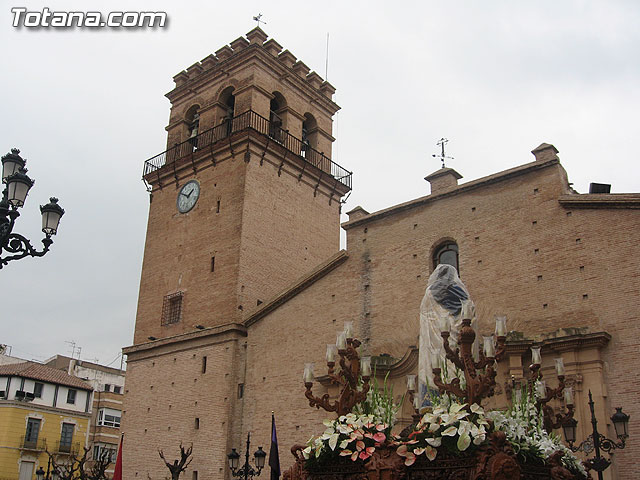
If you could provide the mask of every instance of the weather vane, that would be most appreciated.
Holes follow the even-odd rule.
[[[445,168],[445,159],[454,159],[454,157],[448,156],[445,155],[445,144],[448,143],[448,139],[445,138],[441,138],[437,143],[436,145],[440,145],[441,147],[441,153],[440,155],[434,154],[431,156],[435,158],[439,158],[442,162],[442,168]]]
[[[257,22],[258,28],[260,25],[260,23],[262,23],[266,25],[266,22],[261,20],[262,15],[260,12],[258,15],[253,17],[253,20]]]

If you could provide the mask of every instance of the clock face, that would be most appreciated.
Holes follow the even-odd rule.
[[[184,185],[183,185],[178,194],[177,201],[177,208],[180,213],[185,213],[191,210],[195,205],[199,197],[200,191],[200,187],[199,183],[195,180],[191,180]]]

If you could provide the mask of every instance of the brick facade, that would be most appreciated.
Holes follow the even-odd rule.
[[[501,386],[508,375],[522,376],[529,361],[527,344],[542,341],[545,374],[552,379],[553,357],[562,356],[576,391],[578,439],[587,436],[586,395],[592,389],[602,432],[614,436],[608,421],[614,406],[622,406],[632,419],[640,416],[637,399],[640,388],[633,371],[638,356],[640,195],[579,195],[571,189],[554,147],[545,143],[533,151],[532,163],[459,185],[460,174],[450,169],[430,174],[431,195],[370,214],[359,206],[342,226],[347,231],[347,250],[339,253],[339,197],[347,192],[331,175],[308,168],[300,155],[252,130],[216,145],[146,175],[153,190],[133,347],[127,347],[128,364],[123,426],[125,433],[125,478],[161,478],[167,471],[155,452],[159,447],[176,458],[179,442],[194,443],[194,460],[185,478],[229,478],[225,455],[233,448],[241,449],[248,430],[252,435],[252,448],[268,447],[271,410],[276,414],[282,468],[292,464],[289,447],[317,434],[326,415],[308,407],[301,378],[303,362],[316,362],[316,374],[322,374],[326,344],[333,343],[345,320],[353,320],[365,352],[391,357],[391,377],[398,397],[404,392],[403,375],[416,371],[419,307],[433,263],[433,251],[446,240],[458,244],[461,276],[477,305],[481,332],[491,332],[494,314],[507,315],[510,329],[521,332],[523,349],[514,345],[500,372]],[[306,73],[304,65],[269,41],[257,28],[241,40],[176,76],[176,89],[168,95],[173,104],[168,145],[187,139],[182,117],[194,103],[207,107],[200,120],[209,127],[220,124],[220,93],[232,85],[237,93],[235,108],[259,111],[267,119],[270,99],[283,95],[288,107],[279,111],[289,130],[299,136],[305,112],[312,110],[319,130],[315,145],[330,153],[331,115],[338,109],[330,99],[333,88]],[[638,478],[640,469],[633,460],[640,452],[632,438],[626,449],[616,454],[610,478]],[[184,291],[183,321],[167,327],[160,323],[163,296]],[[195,208],[185,215],[176,211],[177,188],[196,178],[203,189]],[[207,371],[202,373],[202,356],[207,356]],[[215,272],[210,272],[210,260],[215,255]]]

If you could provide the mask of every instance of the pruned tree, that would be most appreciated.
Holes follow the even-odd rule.
[[[166,459],[161,449],[158,450],[159,455],[169,470],[171,474],[171,480],[179,480],[180,474],[185,471],[188,466],[191,462],[193,458],[191,456],[193,447],[192,443],[186,450],[181,442],[180,447],[180,459],[173,460],[173,463],[169,463]]]
[[[106,474],[106,470],[109,466],[111,462],[109,452],[105,451],[100,457],[92,460],[89,454],[90,448],[84,447],[82,456],[80,457],[74,453],[64,457],[64,462],[60,461],[58,455],[45,451],[49,457],[52,473],[55,472],[60,480],[109,480]]]

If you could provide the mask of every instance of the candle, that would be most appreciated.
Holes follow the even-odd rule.
[[[353,321],[345,321],[344,324],[344,331],[347,339],[353,338]]]
[[[541,363],[541,352],[540,354],[541,347],[531,347],[532,359],[532,364],[535,364],[540,365]]]
[[[422,405],[422,402],[420,398],[420,395],[416,395],[414,398],[414,408],[419,411]]]
[[[416,389],[416,375],[412,375],[407,375],[407,389],[410,391],[415,391]]]
[[[312,363],[306,363],[305,365],[303,377],[305,383],[312,383],[314,378],[313,372],[314,368],[314,364]]]
[[[438,318],[438,326],[441,332],[449,332],[450,330],[449,318],[448,315],[443,315]]]
[[[338,350],[346,350],[346,336],[344,331],[338,333],[336,344]]]
[[[546,397],[546,381],[542,380],[537,383],[536,388],[539,397],[544,398]]]
[[[564,390],[564,396],[565,404],[568,405],[574,405],[574,401],[573,396],[572,387],[566,387]]]
[[[506,317],[504,316],[499,316],[501,317],[496,317],[496,327],[495,332],[496,336],[501,337],[499,336],[503,337],[506,336]]]
[[[557,358],[555,359],[557,374],[559,376],[564,376],[565,374],[565,369],[563,361],[563,358]]]
[[[494,341],[493,336],[483,336],[484,344],[484,353],[485,357],[489,357],[493,358],[495,355],[494,345]]]
[[[371,376],[371,356],[361,357],[361,374],[363,377],[367,377]]]
[[[327,344],[326,357],[326,361],[329,363],[335,363],[336,354],[337,352],[337,348],[335,344]]]
[[[440,351],[430,351],[429,355],[430,355],[431,368],[433,369],[436,368],[440,368],[442,357]]]

